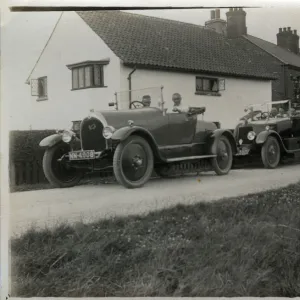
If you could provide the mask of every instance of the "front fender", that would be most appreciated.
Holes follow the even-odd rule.
[[[258,144],[262,144],[265,143],[265,142],[270,135],[275,136],[281,140],[280,136],[279,135],[276,131],[272,130],[267,130],[269,131],[265,130],[267,131],[263,131],[258,134],[255,141],[257,145]]]
[[[217,143],[220,137],[222,136],[226,136],[228,139],[231,145],[233,153],[234,155],[237,151],[237,147],[235,139],[233,134],[230,130],[226,129],[215,129],[210,136],[210,148],[214,155],[216,153]]]
[[[114,132],[111,138],[113,140],[123,141],[135,132],[141,132],[144,134],[146,134],[153,139],[153,138],[150,132],[147,130],[141,127],[137,126],[127,126],[119,129]]]
[[[51,147],[58,143],[62,141],[62,135],[60,134],[55,134],[51,135],[43,139],[39,144],[40,147]]]

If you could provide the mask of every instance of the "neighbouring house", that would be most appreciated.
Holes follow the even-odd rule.
[[[220,10],[218,9],[211,11],[211,19],[205,23],[205,26],[212,29],[217,33],[225,35],[229,38],[233,38],[242,37],[250,43],[257,47],[257,51],[263,50],[273,58],[273,63],[269,64],[269,72],[279,74],[278,79],[272,82],[272,97],[273,101],[285,99],[294,99],[294,86],[290,76],[300,76],[300,62],[299,37],[296,30],[291,30],[291,27],[283,28],[279,28],[277,35],[277,44],[273,43],[248,34],[246,24],[246,12],[242,9],[232,8],[226,13],[227,21],[220,18]]]
[[[107,104],[115,99],[115,92],[146,88],[141,92],[124,92],[117,94],[119,109],[127,109],[131,101],[141,99],[142,93],[151,95],[152,101],[156,102],[160,97],[160,86],[163,86],[163,95],[167,109],[172,107],[171,95],[176,92],[181,94],[185,105],[206,107],[205,120],[220,120],[222,127],[233,128],[248,104],[272,101],[272,81],[279,76],[279,71],[268,68],[271,64],[281,66],[281,62],[276,60],[271,55],[243,37],[227,37],[203,26],[118,11],[88,11],[84,12],[63,12],[49,41],[28,79],[27,83],[31,83],[32,96],[31,107],[31,129],[62,128],[74,120],[79,120],[87,115],[90,109],[101,110],[110,109]],[[150,87],[158,87],[151,89],[145,89]]]

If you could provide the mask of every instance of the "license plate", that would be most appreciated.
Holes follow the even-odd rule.
[[[86,150],[82,151],[77,151],[69,152],[69,159],[72,160],[85,160],[94,159],[95,157],[95,151],[93,150]]]

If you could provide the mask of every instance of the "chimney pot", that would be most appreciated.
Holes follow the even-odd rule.
[[[288,27],[288,31],[291,31],[291,27]]]
[[[284,26],[283,31],[286,32],[287,30],[286,26],[285,28]]]
[[[297,30],[294,30],[294,34],[297,35]]]
[[[279,33],[283,32],[282,31],[282,28],[279,28]]]
[[[215,17],[216,19],[220,19],[220,9],[216,9],[215,12]]]
[[[237,11],[238,9],[239,8],[234,8],[234,11]]]
[[[233,8],[229,8],[229,11],[232,12],[233,10]]]
[[[211,10],[211,20],[215,19],[215,11],[213,10]]]

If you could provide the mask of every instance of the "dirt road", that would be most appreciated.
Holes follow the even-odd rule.
[[[51,225],[59,221],[65,221],[72,222],[80,220],[87,222],[102,217],[114,215],[122,215],[142,213],[174,205],[178,203],[192,203],[202,201],[211,201],[226,197],[242,195],[284,186],[300,181],[300,164],[280,167],[276,170],[256,169],[232,170],[228,176],[217,176],[212,173],[206,173],[199,176],[188,176],[171,179],[154,179],[147,183],[143,188],[130,190],[116,184],[106,184],[79,186],[72,188],[35,191],[14,193],[10,195],[10,212],[11,234],[20,234],[33,223],[38,226]]]

